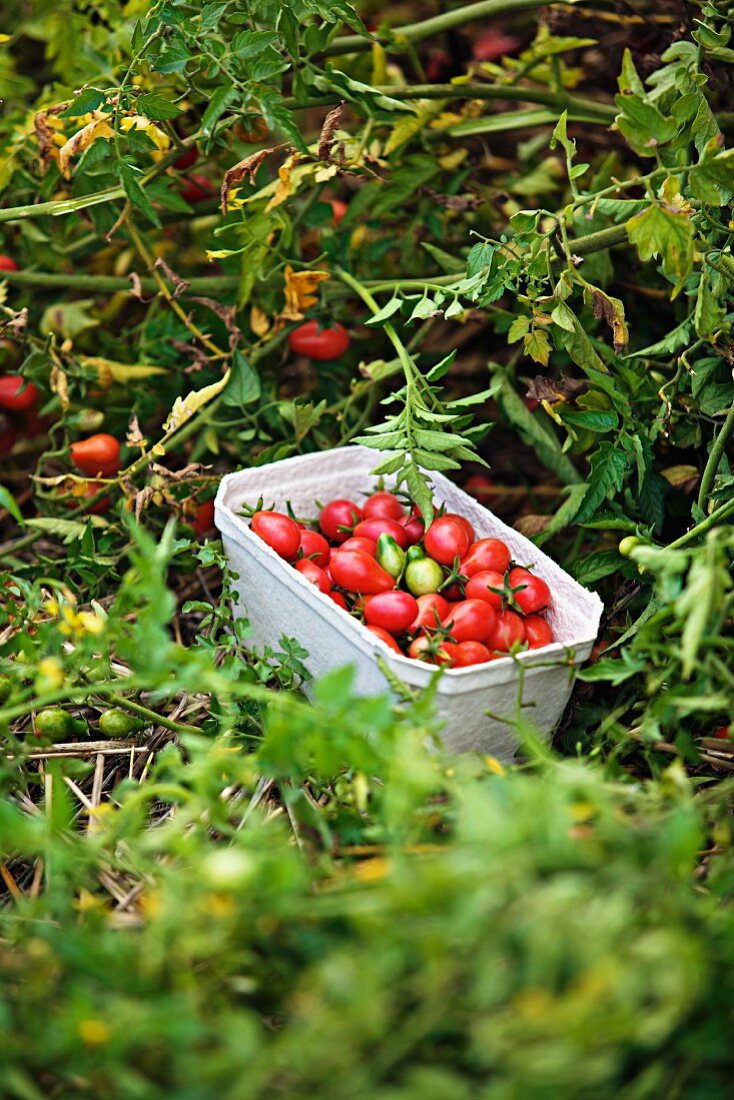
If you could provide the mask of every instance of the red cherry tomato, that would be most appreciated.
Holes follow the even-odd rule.
[[[408,545],[407,535],[404,527],[394,519],[386,518],[374,518],[363,520],[354,527],[354,536],[369,538],[376,542],[381,534],[386,533],[392,536],[401,548],[406,549]]]
[[[465,557],[473,539],[473,534],[468,534],[463,517],[447,514],[435,519],[425,534],[424,543],[426,554],[443,565],[451,565],[456,557],[461,558]]]
[[[348,606],[345,598],[343,594],[337,591],[332,590],[327,593],[332,601],[344,610],[348,612]]]
[[[318,523],[324,535],[333,542],[343,543],[351,535],[356,524],[360,522],[362,518],[361,509],[351,501],[344,499],[335,499],[326,504],[320,513]]]
[[[476,537],[473,526],[467,518],[461,515],[455,514],[453,517],[460,526],[462,526],[469,536],[470,542],[470,546],[474,542]]]
[[[502,574],[493,570],[484,570],[473,574],[466,584],[465,593],[468,598],[484,599],[497,611],[501,610],[503,597],[504,583],[504,578]]]
[[[193,529],[197,537],[201,538],[214,528],[214,500],[209,500],[198,505],[192,524]]]
[[[387,491],[378,491],[367,498],[362,507],[363,515],[365,520],[377,518],[383,519],[387,518],[398,521],[404,520],[405,511],[400,501],[391,493]]]
[[[500,30],[491,29],[482,33],[475,39],[472,50],[472,55],[475,61],[495,61],[515,51],[520,45],[519,39],[505,34]]]
[[[464,599],[465,594],[462,590],[458,583],[454,583],[441,590],[449,603],[457,603]]]
[[[392,650],[403,656],[403,652],[393,636],[388,631],[377,625],[368,625],[367,628],[371,633],[377,637]]]
[[[513,590],[513,600],[524,614],[531,614],[547,607],[551,601],[551,593],[546,581],[525,569],[517,567],[511,570],[508,578],[510,586]]]
[[[487,647],[480,642],[468,640],[456,644],[452,647],[451,656],[453,656],[455,668],[466,667],[485,663],[492,660],[492,655]]]
[[[416,599],[408,593],[396,590],[367,596],[364,601],[365,617],[368,625],[381,627],[389,632],[394,634],[406,631],[410,626],[418,614],[418,605]]]
[[[328,200],[332,208],[332,221],[334,225],[338,225],[346,214],[348,209],[347,203],[342,200],[337,199]]]
[[[5,375],[0,377],[0,407],[14,411],[24,411],[29,409],[37,402],[40,395],[36,386],[17,375]]]
[[[448,602],[441,594],[434,592],[419,596],[416,601],[418,609],[418,613],[408,629],[411,634],[426,628],[431,629],[437,629],[449,611],[450,607]]]
[[[331,590],[331,582],[325,571],[308,558],[303,558],[296,561],[294,567],[305,579],[318,588],[323,594],[329,594]]]
[[[463,484],[463,489],[481,503],[485,504],[495,496],[496,492],[494,485],[490,478],[483,474],[476,474],[469,477]]]
[[[339,551],[333,553],[330,562],[330,570],[334,583],[348,591],[363,594],[374,594],[393,590],[396,581],[370,556],[359,550]]]
[[[180,171],[184,171],[192,167],[196,162],[198,158],[198,151],[196,146],[192,146],[180,155],[173,163],[173,167]]]
[[[525,398],[524,403],[528,411],[533,412],[538,407],[539,403],[537,399],[533,398]]]
[[[250,527],[252,531],[281,557],[290,561],[295,560],[301,541],[302,530],[293,519],[286,515],[280,513],[267,511],[258,511],[252,515]]]
[[[433,52],[427,61],[425,68],[426,78],[428,82],[432,84],[445,82],[451,73],[452,61],[451,55],[445,50],[440,49]]]
[[[375,558],[377,550],[377,544],[375,540],[362,536],[358,537],[352,536],[342,543],[340,549],[355,549],[360,550]]]
[[[11,272],[19,270],[19,266],[8,254],[0,254],[0,271],[9,271]]]
[[[443,621],[443,627],[448,628],[451,638],[457,642],[470,641],[483,641],[489,637],[495,626],[496,614],[493,608],[484,600],[467,599],[452,606]]]
[[[24,435],[31,438],[47,434],[51,423],[51,418],[39,416],[37,407],[34,405],[22,413],[22,431]]]
[[[716,729],[713,734],[714,738],[724,740],[729,740],[731,733],[731,726],[721,726]]]
[[[475,541],[461,562],[460,568],[463,575],[469,577],[480,571],[493,570],[503,575],[510,563],[512,553],[503,541],[492,538],[486,538]]]
[[[195,205],[207,200],[214,195],[214,186],[207,178],[199,174],[194,173],[186,178],[186,181],[179,191],[181,198],[190,205]]]
[[[422,519],[418,516],[413,514],[399,521],[405,530],[409,546],[417,544],[423,537],[425,526]]]
[[[497,613],[494,627],[486,640],[490,649],[508,653],[514,646],[522,643],[525,638],[525,629],[523,619],[510,609]]]
[[[538,615],[529,615],[524,619],[525,638],[530,649],[541,648],[552,643],[554,640],[552,629],[546,620]]]
[[[350,343],[350,337],[348,331],[336,321],[332,327],[321,327],[318,321],[310,320],[294,329],[289,333],[288,340],[291,351],[295,354],[325,362],[337,359],[346,352]]]
[[[107,433],[98,433],[71,445],[70,450],[71,459],[78,469],[87,474],[109,477],[117,473],[120,468],[120,443],[116,438]]]
[[[454,662],[450,652],[452,643],[442,642],[438,645],[426,635],[421,635],[412,640],[408,648],[408,657],[430,663],[441,665],[450,665]]]
[[[308,529],[302,529],[300,537],[300,550],[304,558],[307,558],[311,560],[322,569],[328,565],[331,551],[328,543],[324,537],[318,532]]]

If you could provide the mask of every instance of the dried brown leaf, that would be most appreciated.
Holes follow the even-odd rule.
[[[231,190],[239,184],[247,177],[251,185],[255,186],[255,174],[267,156],[272,153],[274,149],[262,149],[252,154],[228,169],[223,178],[220,193],[222,212],[226,214],[228,210],[228,203]]]
[[[565,402],[574,402],[576,398],[587,391],[589,387],[587,381],[562,376],[558,379],[548,378],[544,376],[537,376],[529,385],[526,395],[529,398],[534,399],[540,402],[545,401],[552,403]]]
[[[174,284],[174,288],[173,298],[176,298],[188,288],[189,284],[185,279],[175,273],[160,255],[155,262],[155,267],[161,269],[168,280]]]
[[[319,138],[317,154],[318,158],[326,163],[330,163],[334,160],[333,149],[335,142],[334,134],[340,126],[342,114],[345,104],[343,101],[329,111],[323,123]]]

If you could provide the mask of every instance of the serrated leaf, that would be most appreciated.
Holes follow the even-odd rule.
[[[635,246],[641,261],[648,261],[654,257],[661,257],[663,274],[679,285],[691,269],[693,258],[693,228],[689,209],[683,208],[674,212],[657,204],[651,206],[643,213],[628,220],[626,226],[629,241]]]
[[[150,119],[157,120],[165,120],[173,118],[181,113],[181,109],[165,97],[157,93],[147,93],[140,97],[136,102],[136,109],[143,115]]]
[[[524,339],[524,351],[530,358],[544,366],[548,366],[551,348],[548,336],[544,329],[536,328],[527,333]]]
[[[403,464],[404,457],[401,452],[386,459],[377,466],[371,471],[373,476],[385,476],[396,473]]]
[[[526,336],[530,329],[530,318],[521,314],[515,318],[510,326],[507,336],[508,343],[513,343],[518,341]]]
[[[420,449],[415,449],[413,453],[416,460],[427,470],[444,471],[460,469],[462,464],[451,458],[446,455],[442,455]]]
[[[591,468],[587,483],[587,489],[575,518],[577,523],[582,523],[591,518],[605,499],[609,490],[613,488],[620,492],[628,461],[625,453],[608,442],[602,442],[597,451],[592,454],[590,461]]]
[[[594,432],[601,433],[613,430],[618,424],[618,415],[612,411],[576,411],[561,406],[559,413],[564,423],[568,423],[575,427],[584,428]]]

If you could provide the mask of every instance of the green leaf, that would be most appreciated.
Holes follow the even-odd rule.
[[[136,105],[139,113],[152,120],[165,120],[173,118],[181,113],[181,109],[163,96],[157,93],[148,93],[141,96],[137,101]]]
[[[691,269],[693,260],[693,227],[689,210],[671,211],[670,207],[664,208],[656,204],[651,206],[643,213],[628,220],[626,227],[630,242],[635,246],[642,262],[658,256],[662,259],[662,272],[679,286]]]
[[[8,489],[0,484],[0,509],[6,509],[19,524],[24,524],[24,519],[15,499]]]
[[[233,37],[231,44],[231,51],[238,59],[243,60],[259,55],[278,40],[277,34],[271,31],[252,31],[248,30],[240,32]]]
[[[106,96],[104,92],[101,92],[94,88],[87,88],[72,102],[70,106],[59,115],[60,118],[74,118],[95,111],[105,102]]]
[[[583,523],[592,517],[605,499],[609,490],[613,488],[620,492],[628,461],[626,454],[621,450],[614,447],[611,443],[604,441],[590,459],[591,470],[587,482],[587,489],[575,518],[576,523]]]
[[[725,308],[723,302],[723,298],[726,288],[722,286],[723,280],[718,272],[712,272],[707,264],[704,264],[699,283],[694,314],[694,319],[696,335],[700,338],[710,340],[721,327],[725,316]]]
[[[430,242],[421,242],[421,246],[437,263],[443,272],[450,274],[463,274],[466,268],[466,261],[458,257],[453,256]]]
[[[377,477],[380,476],[385,476],[396,473],[403,464],[404,458],[402,453],[397,454],[387,458],[372,470],[372,475]]]
[[[399,311],[402,305],[403,299],[396,295],[386,303],[379,311],[364,322],[367,327],[375,328],[380,327],[387,321],[397,312]]]
[[[678,132],[678,124],[673,118],[665,117],[654,105],[639,94],[632,94],[616,96],[616,102],[622,111],[615,119],[616,128],[622,133],[630,147],[641,156],[653,157],[659,147],[672,140]]]
[[[429,370],[426,377],[429,382],[434,382],[439,380],[445,376],[454,361],[457,353],[457,349],[453,349],[449,354],[442,359]]]
[[[140,184],[134,168],[124,161],[119,161],[119,168],[122,184],[126,194],[132,206],[141,211],[156,227],[161,228],[161,223],[159,217],[146,193]]]
[[[577,411],[560,406],[557,411],[564,422],[576,427],[583,428],[594,432],[601,433],[613,430],[618,424],[618,415],[612,411]]]
[[[222,395],[222,403],[233,408],[249,404],[259,399],[261,392],[261,386],[260,379],[255,369],[243,353],[236,349],[233,355],[230,380]]]
[[[721,153],[717,156],[702,160],[699,164],[692,166],[689,172],[688,178],[691,194],[701,202],[718,206],[730,201],[734,195],[734,149]]]
[[[213,93],[201,121],[201,128],[204,133],[210,133],[214,124],[224,112],[238,97],[238,91],[232,86],[220,85]]]

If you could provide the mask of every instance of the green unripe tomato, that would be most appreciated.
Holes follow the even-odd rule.
[[[120,708],[112,708],[100,714],[99,723],[99,729],[106,737],[115,738],[125,738],[138,731],[144,726],[141,721]]]
[[[408,563],[425,558],[426,556],[425,552],[421,546],[417,545],[412,545],[406,552],[406,559]]]
[[[424,557],[408,563],[405,573],[405,582],[410,594],[417,596],[437,592],[444,581],[444,574],[441,565],[432,558]]]
[[[378,538],[377,543],[376,560],[384,570],[396,579],[402,576],[406,563],[406,553],[389,533],[384,532]]]
[[[0,675],[0,705],[5,703],[12,693],[13,686],[12,682],[8,677]]]
[[[86,723],[76,720],[65,710],[61,707],[50,707],[41,711],[36,715],[34,724],[37,735],[54,742],[86,729]]]
[[[642,540],[636,536],[626,536],[620,540],[618,547],[618,551],[623,557],[628,557],[633,549],[642,543]]]
[[[92,433],[98,431],[103,425],[105,418],[105,414],[100,410],[88,408],[83,408],[74,412],[66,418],[66,422],[67,426],[72,429],[84,433]]]

